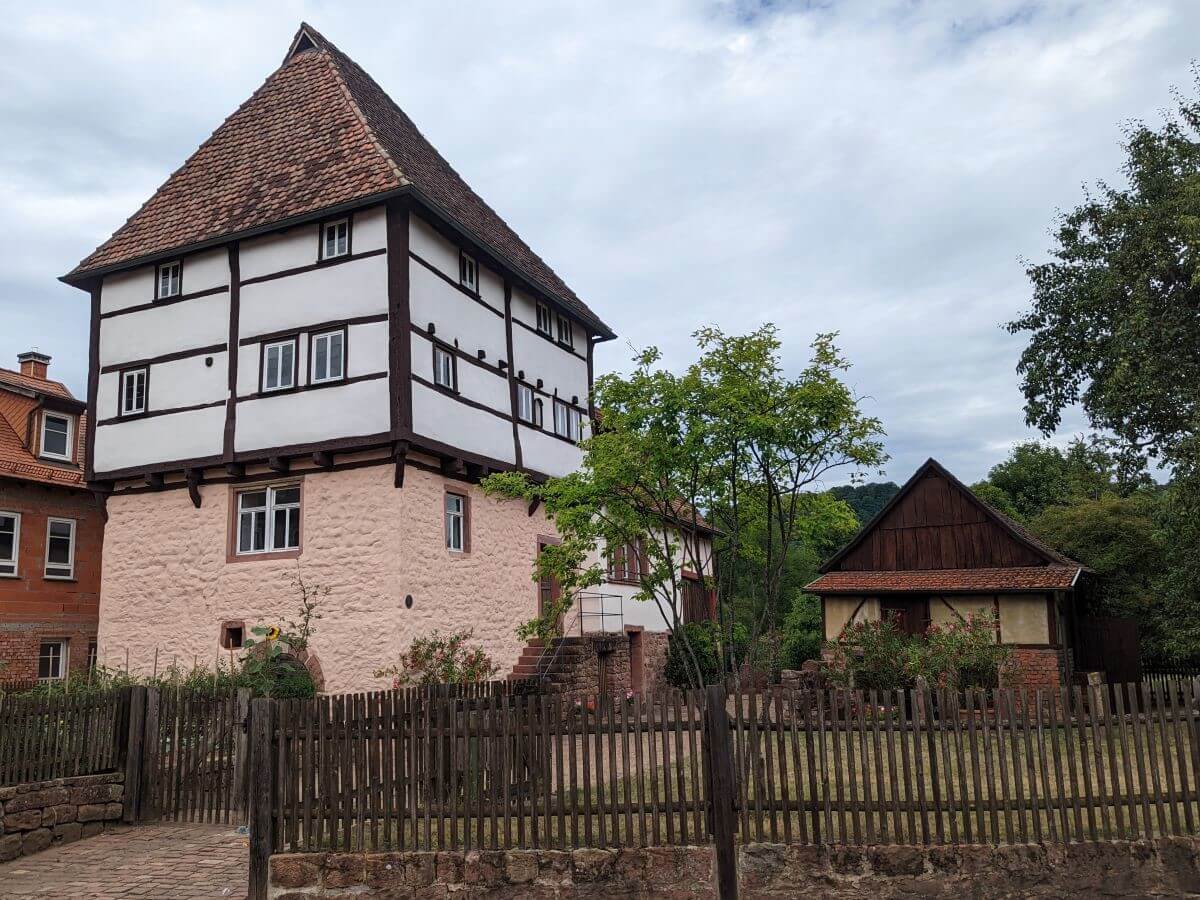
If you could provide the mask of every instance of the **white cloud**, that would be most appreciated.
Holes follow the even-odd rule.
[[[690,331],[708,321],[736,331],[771,319],[783,328],[788,366],[801,367],[814,332],[834,329],[855,366],[850,379],[889,429],[890,476],[903,480],[923,458],[934,454],[968,481],[981,476],[1011,442],[1028,437],[1014,367],[1023,342],[999,328],[1029,301],[1019,259],[1043,256],[1054,210],[1075,204],[1082,182],[1116,175],[1120,162],[1118,123],[1135,116],[1155,120],[1173,84],[1187,88],[1200,7],[1182,0],[1110,0],[1106,2],[762,2],[515,2],[471,3],[58,4],[51,10],[12,11],[0,20],[0,76],[8,88],[0,98],[0,213],[10,239],[0,242],[0,365],[33,343],[55,356],[55,371],[81,393],[86,376],[86,298],[54,280],[108,235],[278,64],[299,19],[307,18],[373,74],[459,170],[623,337],[597,352],[600,367],[621,367],[629,344],[659,343],[673,364],[691,357]],[[1067,434],[1082,428],[1078,414],[1068,418]]]

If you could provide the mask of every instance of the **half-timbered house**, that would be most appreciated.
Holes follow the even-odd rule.
[[[518,468],[539,477],[565,474],[579,464],[578,439],[588,431],[593,348],[614,333],[454,170],[375,81],[321,34],[304,24],[281,64],[117,232],[63,278],[91,296],[89,483],[108,499],[99,654],[138,669],[216,657],[238,647],[254,624],[284,619],[298,602],[286,579],[299,566],[306,580],[331,588],[315,644],[328,688],[363,688],[418,633],[469,627],[498,663],[509,668],[520,652],[514,626],[535,615],[542,592],[530,579],[532,558],[554,534],[542,511],[482,495],[477,481],[488,472]]]
[[[922,465],[885,507],[855,537],[821,568],[821,576],[806,587],[822,599],[825,640],[836,641],[848,623],[889,619],[909,633],[921,634],[931,625],[946,625],[979,613],[995,619],[996,641],[1012,647],[1016,672],[1030,686],[1057,686],[1069,672],[1075,625],[1075,594],[1084,569],[987,504],[932,458]]]

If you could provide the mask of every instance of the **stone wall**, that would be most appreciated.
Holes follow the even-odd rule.
[[[829,898],[972,897],[981,898],[1029,896],[1068,898],[1099,896],[1185,897],[1200,893],[1200,838],[1170,838],[1148,841],[990,847],[823,847],[753,843],[739,848],[739,895],[746,900],[807,896]],[[271,858],[269,897],[281,900],[311,898],[408,897],[569,898],[627,896],[716,900],[714,853],[708,846],[617,850],[444,852],[440,853],[320,854],[279,855]]]
[[[559,689],[570,697],[580,698],[597,696],[600,692],[600,660],[603,655],[607,665],[608,690],[613,696],[624,697],[627,691],[631,689],[630,648],[628,635],[618,632],[585,634],[577,645],[577,649],[572,655],[561,658],[555,682]]]
[[[58,843],[68,843],[100,833],[106,827],[120,820],[123,810],[123,773],[113,773],[59,779],[0,788],[0,862],[37,852]]]
[[[648,696],[657,691],[668,686],[665,675],[670,636],[669,632],[658,632],[642,631],[644,692]]]

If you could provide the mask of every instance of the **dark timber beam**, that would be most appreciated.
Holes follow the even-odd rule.
[[[541,497],[536,497],[528,504],[527,516],[532,517],[541,504]]]
[[[225,468],[228,475],[237,478],[243,477],[245,473],[245,467],[243,463],[231,462],[226,464]]]
[[[203,471],[198,469],[186,469],[185,474],[189,496],[195,508],[200,509],[202,500],[199,487],[203,482]]]
[[[269,458],[268,462],[268,466],[271,471],[280,474],[285,474],[289,472],[290,468],[290,463],[287,457],[274,456]]]
[[[480,464],[472,463],[466,463],[466,470],[467,475],[472,481],[479,482],[486,474],[486,468]]]
[[[317,451],[312,454],[312,460],[315,465],[321,468],[330,468],[333,464],[333,457],[331,453],[326,451]]]
[[[441,461],[441,472],[445,475],[462,475],[465,471],[464,461],[461,458],[451,457]]]
[[[159,490],[163,488],[164,484],[164,475],[161,473],[148,473],[145,479],[147,485],[154,490]]]
[[[395,468],[394,473],[394,488],[402,488],[404,484],[405,473],[409,443],[407,440],[400,440],[395,442],[393,449],[393,456]]]

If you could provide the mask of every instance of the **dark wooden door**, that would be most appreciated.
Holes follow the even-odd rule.
[[[926,598],[915,599],[909,598],[882,598],[880,602],[881,619],[885,621],[894,621],[902,632],[913,635],[923,634],[926,629],[929,617],[928,602]]]
[[[1076,670],[1081,671],[1104,671],[1108,682],[1113,684],[1139,682],[1142,677],[1138,626],[1136,620],[1123,618],[1081,616],[1078,621],[1078,634],[1079,644],[1075,654]]]
[[[561,585],[557,579],[549,578],[538,581],[538,594],[539,616],[544,616],[549,610],[553,604],[561,599]],[[561,613],[556,621],[556,631],[561,635],[563,622]],[[538,548],[539,555],[545,547],[550,543],[546,541],[539,541]]]

